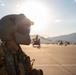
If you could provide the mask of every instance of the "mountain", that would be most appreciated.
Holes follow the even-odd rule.
[[[51,40],[42,36],[38,36],[38,38],[39,38],[41,43],[46,44],[51,43]],[[32,39],[36,38],[36,35],[31,35],[30,38],[31,36],[31,42],[32,40]]]
[[[67,41],[71,43],[76,43],[76,33],[70,33],[72,34],[65,35],[54,37],[49,37],[48,39],[52,40],[52,42],[55,42],[60,40],[65,41]]]
[[[39,37],[41,41],[41,43],[48,43],[46,44],[51,43],[58,43],[59,39],[60,40],[64,42],[76,43],[76,33],[70,33],[72,34],[63,35],[54,37],[50,37],[46,38],[42,36],[39,36]],[[35,38],[37,36],[35,35],[31,35],[31,39]]]

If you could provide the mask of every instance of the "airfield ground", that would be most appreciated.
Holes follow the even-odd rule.
[[[41,48],[35,48],[31,45],[28,46],[22,45],[21,46],[23,50],[26,54],[30,56],[31,59],[35,58],[35,62],[33,67],[38,69],[42,69],[44,73],[44,75],[76,75],[76,45],[66,45],[68,46],[61,45],[57,45],[47,44],[43,44],[42,43]]]

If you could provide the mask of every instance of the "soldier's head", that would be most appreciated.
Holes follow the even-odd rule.
[[[14,39],[15,36],[16,38],[16,40],[19,41],[22,39],[23,41],[25,38],[25,42],[27,42],[29,45],[30,42],[30,35],[29,37],[30,30],[30,26],[34,24],[34,22],[33,22],[29,19],[23,14],[13,14],[5,16],[0,20],[0,39],[5,40],[5,41],[8,40]],[[18,35],[16,35],[17,32]],[[28,43],[28,42],[29,42],[29,43]]]
[[[25,33],[25,35],[28,34],[29,34],[30,30],[30,26],[34,24],[34,22],[29,19],[23,14],[19,14],[16,18],[15,16],[14,22],[14,23],[17,27],[17,30],[15,30],[19,33],[24,35]],[[14,17],[10,17],[13,18],[14,18]],[[12,19],[11,20],[12,22]]]
[[[18,19],[16,20],[16,25],[17,25],[17,33],[19,33],[18,35],[16,34],[16,38],[19,43],[22,41],[23,44],[24,40],[23,41],[20,38],[22,38],[20,35],[20,38],[18,38],[19,36],[18,36],[20,33],[21,35],[26,35],[23,37],[23,39],[27,39],[25,40],[26,44],[30,44],[31,41],[29,34],[30,33],[30,27],[32,25],[35,23],[26,17],[24,14],[21,14],[18,16]],[[25,37],[25,38],[24,38]],[[21,40],[21,41],[20,41]],[[19,41],[20,41],[20,42]]]

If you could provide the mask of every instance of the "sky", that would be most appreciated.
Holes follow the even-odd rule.
[[[24,13],[30,20],[34,21],[34,26],[31,26],[31,30],[30,34],[32,35],[36,34],[40,35],[53,37],[56,36],[64,35],[72,33],[75,33],[76,31],[76,0],[0,0],[0,19],[4,16],[10,14],[15,14]]]

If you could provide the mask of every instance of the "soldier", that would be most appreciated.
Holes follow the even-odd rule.
[[[41,75],[43,74],[42,70],[39,70],[33,69],[30,61],[30,57],[23,53],[23,52],[20,46],[18,45],[21,44],[29,45],[31,41],[30,38],[29,34],[30,32],[30,26],[34,24],[35,23],[31,21],[23,14],[11,14],[13,15],[8,15],[3,17],[0,21],[0,39],[1,39],[3,43],[1,47],[1,48],[4,52],[4,55],[0,60],[3,61],[0,65],[2,65],[0,71],[3,67],[3,65],[5,69],[6,67],[6,71],[5,74],[3,74],[3,71],[1,75],[35,75],[33,74],[37,75]],[[23,38],[23,37],[25,37],[25,41]],[[24,40],[22,42],[21,38],[22,39]]]

